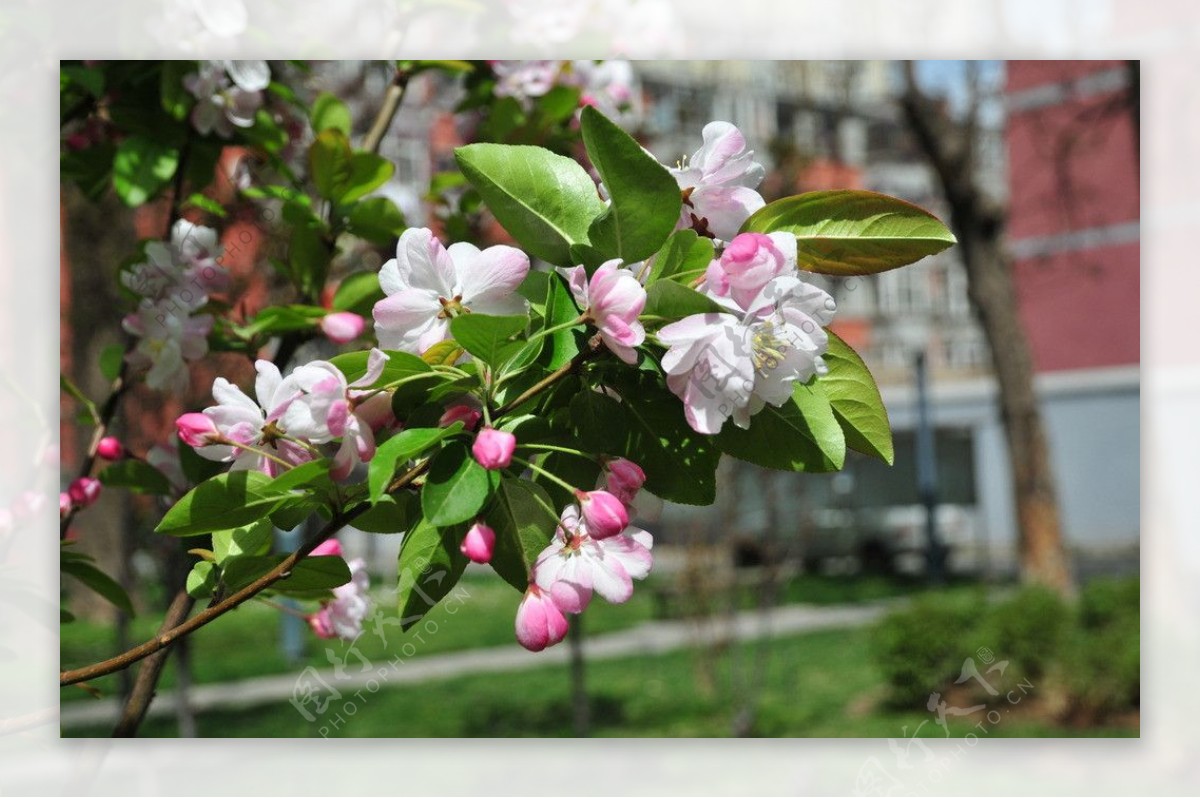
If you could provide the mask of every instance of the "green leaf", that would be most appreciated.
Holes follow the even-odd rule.
[[[627,133],[591,105],[582,110],[581,121],[582,136],[590,159],[600,174],[611,200],[608,209],[591,223],[588,234],[591,245],[607,256],[620,258],[627,263],[641,261],[656,252],[671,233],[680,217],[681,201],[680,189],[674,177]]]
[[[273,479],[266,488],[271,492],[281,494],[295,489],[332,488],[332,483],[329,473],[331,462],[328,458],[319,458],[302,464],[289,469]]]
[[[364,316],[369,316],[375,303],[385,297],[379,283],[378,273],[373,271],[363,271],[349,275],[340,282],[332,301],[332,310],[354,312]]]
[[[270,520],[265,518],[251,524],[237,528],[217,531],[212,534],[213,556],[218,565],[229,559],[242,556],[263,556],[270,552],[274,534],[274,527]]]
[[[919,206],[882,194],[857,189],[811,192],[775,201],[753,214],[742,227],[742,232],[790,232],[796,236],[800,269],[839,276],[873,274],[906,265],[943,250],[956,243],[956,238],[942,222]]]
[[[217,585],[219,576],[219,572],[212,562],[202,560],[194,564],[186,579],[186,590],[189,596],[195,599],[201,599],[211,596]]]
[[[362,531],[381,534],[406,533],[420,517],[420,509],[416,496],[408,491],[394,495],[385,494],[366,512],[352,521],[351,526]]]
[[[111,603],[127,615],[133,616],[134,612],[131,602],[125,590],[113,579],[94,565],[86,558],[60,560],[60,569],[78,580]]]
[[[339,203],[350,203],[366,195],[386,183],[395,171],[394,163],[374,153],[368,152],[354,152],[349,160],[349,170],[341,191],[335,197]],[[385,200],[390,205],[390,200]]]
[[[126,205],[135,207],[143,204],[156,195],[173,177],[178,166],[179,150],[165,142],[138,135],[127,138],[118,146],[113,163],[113,185],[117,194]]]
[[[569,403],[572,425],[586,448],[597,453],[618,453],[612,448],[625,438],[628,430],[625,410],[618,401],[607,395],[594,390],[585,390],[576,394]]]
[[[437,526],[449,526],[470,520],[483,509],[497,480],[495,473],[484,469],[474,460],[466,446],[460,442],[451,442],[439,451],[432,460],[421,495],[421,505],[426,520]]]
[[[668,280],[662,280],[651,285],[647,291],[647,299],[643,314],[673,319],[679,319],[692,315],[710,313],[725,313],[729,312],[710,298],[682,284]]]
[[[385,491],[395,472],[397,465],[412,459],[432,447],[445,438],[455,435],[463,429],[463,422],[456,422],[446,427],[416,427],[403,430],[380,445],[368,466],[368,482],[372,504],[379,502],[384,498]]]
[[[289,576],[272,584],[270,590],[282,593],[306,593],[329,590],[347,583],[351,578],[349,567],[343,558],[338,556],[309,556],[296,563]],[[222,569],[222,579],[230,592],[234,592],[252,583],[284,561],[288,555],[268,556],[242,556],[229,559]]]
[[[162,107],[174,120],[181,121],[187,118],[188,114],[195,102],[195,98],[184,86],[184,78],[187,73],[196,71],[196,61],[164,60],[161,75],[160,90]]]
[[[893,439],[887,412],[874,379],[866,365],[854,350],[835,334],[827,331],[829,343],[824,359],[829,369],[828,373],[817,380],[814,388],[829,399],[835,417],[844,432],[846,444],[851,449],[875,457],[891,465],[894,459]]]
[[[269,489],[270,477],[258,471],[235,471],[220,474],[195,487],[181,498],[165,515],[156,528],[156,532],[177,536],[198,535],[245,525],[269,514],[289,498]]]
[[[527,316],[490,316],[474,313],[454,317],[450,323],[451,334],[456,342],[478,359],[494,368],[500,365],[502,361],[501,354],[505,344],[514,336],[524,331],[529,322]]]
[[[556,273],[551,273],[548,280],[548,291],[545,306],[545,327],[559,326],[579,317],[580,312],[563,277]],[[580,345],[575,332],[568,327],[546,336],[548,342],[545,348],[549,353],[546,363],[548,370],[557,369],[568,362],[580,352]]]
[[[406,630],[416,623],[451,590],[458,581],[466,567],[467,559],[458,548],[464,531],[462,526],[452,526],[441,530],[423,518],[403,539],[399,553],[397,595],[402,628]]]
[[[328,92],[322,92],[313,100],[311,115],[311,119],[313,131],[318,134],[329,129],[337,130],[347,137],[351,136],[352,128],[352,120],[350,112],[346,105],[334,95]]]
[[[81,404],[84,410],[90,418],[92,424],[98,424],[100,419],[99,413],[95,403],[90,400],[66,375],[60,373],[60,389],[72,397]]]
[[[809,472],[827,472],[841,469],[845,456],[845,439],[827,398],[810,385],[798,384],[793,390],[792,400],[779,407],[767,405],[751,418],[750,428],[745,431],[728,420],[715,439],[721,450],[734,457],[772,469]]]
[[[289,240],[288,261],[290,274],[293,280],[302,291],[311,296],[317,296],[324,286],[333,252],[318,227],[294,226]]]
[[[509,234],[531,255],[556,265],[571,266],[570,245],[588,243],[588,229],[592,221],[605,210],[591,179],[581,166],[573,160],[538,147],[481,143],[457,148],[454,154],[464,174],[479,192],[488,208]]]
[[[625,371],[612,384],[622,397],[628,433],[622,454],[640,465],[647,475],[645,488],[655,495],[667,500],[685,504],[706,505],[715,501],[716,482],[715,473],[720,453],[712,437],[695,432],[686,421],[682,403],[661,384],[661,377],[654,374]]]
[[[530,570],[538,555],[545,549],[554,533],[557,520],[543,504],[550,505],[550,498],[542,487],[528,480],[506,477],[501,482],[496,495],[496,499],[486,515],[486,522],[496,532],[496,544],[490,564],[501,577],[520,592],[524,592],[530,581]]]
[[[336,199],[344,189],[350,173],[351,152],[348,138],[339,130],[332,128],[320,132],[310,147],[308,155],[310,174],[319,196],[326,199]]]
[[[186,206],[195,207],[220,218],[225,218],[228,214],[224,206],[215,200],[199,192],[190,195],[186,200]]]
[[[379,379],[370,386],[356,386],[360,387],[379,387],[418,374],[429,373],[433,371],[429,364],[417,356],[407,352],[384,350],[389,357]],[[342,371],[348,382],[353,383],[365,376],[370,352],[358,351],[335,356],[328,361]]]
[[[99,473],[99,480],[108,487],[122,487],[135,492],[157,495],[169,495],[172,489],[167,478],[157,469],[145,462],[132,459],[125,459],[119,462],[112,463]]]
[[[287,332],[312,329],[327,312],[324,308],[316,306],[300,305],[283,305],[281,306],[269,306],[260,311],[247,325],[237,328],[238,332],[247,337],[258,335],[272,335]]]
[[[403,214],[391,200],[385,197],[372,197],[356,203],[351,207],[347,221],[347,228],[350,233],[380,245],[392,244],[405,229],[406,223]]]
[[[99,357],[99,365],[102,375],[111,382],[119,376],[124,358],[125,348],[122,344],[110,344],[103,349]]]
[[[676,232],[669,237],[664,247],[654,258],[647,281],[648,285],[660,280],[677,279],[683,282],[688,282],[704,273],[714,256],[714,248],[712,239],[699,236],[693,229],[685,229]]]

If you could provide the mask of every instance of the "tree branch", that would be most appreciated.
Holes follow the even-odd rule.
[[[385,95],[383,103],[370,129],[364,138],[362,145],[364,149],[373,153],[377,153],[383,137],[387,132],[402,102],[410,76],[409,71],[397,68]]]
[[[147,657],[139,669],[135,683],[124,708],[121,718],[113,732],[113,737],[134,737],[154,696],[158,680],[170,653],[170,649],[163,649]],[[166,614],[159,631],[160,636],[183,622],[191,611],[195,600],[183,589],[176,596]]]

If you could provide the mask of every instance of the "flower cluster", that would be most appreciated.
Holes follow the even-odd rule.
[[[205,135],[214,131],[224,139],[232,135],[234,127],[247,128],[253,126],[255,116],[263,101],[263,92],[270,83],[270,71],[266,61],[258,60],[202,61],[197,71],[184,76],[184,86],[197,100],[191,114],[191,122],[198,132]]]
[[[633,72],[629,61],[616,59],[603,61],[579,60],[569,61],[557,60],[493,61],[489,62],[496,79],[495,95],[499,97],[513,97],[528,109],[533,99],[543,96],[556,86],[568,86],[580,89],[580,105],[592,105],[609,117],[618,118],[631,112],[633,101]]]
[[[715,121],[706,124],[702,131],[703,145],[689,158],[685,157],[674,167],[669,169],[683,192],[684,197],[679,227],[696,229],[700,233],[726,242],[734,237],[747,218],[765,205],[765,201],[755,189],[765,177],[764,167],[754,159],[754,151],[748,149],[745,138],[739,129],[728,122]]]
[[[368,594],[369,578],[365,563],[361,558],[347,561],[351,574],[350,582],[333,589],[333,598],[323,601],[320,609],[307,618],[310,627],[317,636],[323,639],[338,638],[352,642],[361,634],[364,621],[368,615],[371,604]],[[335,538],[320,544],[311,551],[311,556],[343,556],[342,546]]]
[[[219,262],[222,254],[216,231],[181,219],[172,226],[170,242],[153,241],[146,244],[145,253],[147,260],[133,266],[121,274],[122,284],[140,298],[137,309],[123,320],[123,329],[140,340],[128,356],[130,364],[137,368],[147,368],[146,382],[152,389],[179,392],[187,389],[188,373],[186,363],[203,357],[208,351],[207,336],[213,325],[213,316],[205,314],[192,315],[209,302],[209,293],[219,293],[228,289],[229,275]]]
[[[530,651],[540,651],[561,641],[568,631],[564,613],[577,614],[586,610],[594,592],[612,603],[623,603],[632,596],[633,580],[646,578],[652,567],[652,536],[645,530],[629,525],[628,509],[644,481],[644,472],[629,460],[619,459],[609,464],[605,489],[578,494],[579,503],[563,509],[552,541],[539,555],[533,566],[530,585],[518,609],[515,626],[518,641]]]

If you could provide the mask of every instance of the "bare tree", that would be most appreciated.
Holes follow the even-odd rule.
[[[899,103],[917,144],[935,170],[949,209],[950,222],[959,240],[959,252],[968,277],[968,297],[988,340],[998,386],[1001,417],[1005,430],[1014,488],[1022,577],[1066,594],[1073,590],[1061,528],[1057,491],[1041,412],[1033,382],[1034,373],[1029,345],[1019,317],[1011,264],[1003,239],[1008,212],[1003,202],[992,196],[979,179],[980,137],[978,80],[973,80],[970,107],[958,116],[945,104],[925,94],[918,85],[911,61],[904,64],[905,88]]]

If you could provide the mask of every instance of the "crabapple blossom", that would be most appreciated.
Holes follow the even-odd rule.
[[[73,505],[81,508],[89,506],[98,499],[102,488],[100,481],[92,477],[84,476],[76,479],[69,486],[67,492],[70,500]]]
[[[217,231],[180,218],[172,227],[170,242],[152,241],[145,245],[146,262],[136,264],[121,274],[122,283],[139,296],[154,301],[171,299],[191,310],[201,307],[207,302],[208,294],[227,290],[229,286],[229,273],[219,262],[223,254]]]
[[[566,84],[578,86],[581,91],[580,104],[593,106],[610,118],[620,121],[633,110],[634,90],[634,77],[631,62],[621,59],[612,59],[603,61],[583,60],[572,61],[562,80]]]
[[[764,167],[754,160],[754,152],[746,147],[745,138],[738,128],[728,122],[714,121],[707,124],[702,131],[703,145],[688,159],[684,159],[675,167],[669,169],[683,192],[684,198],[679,228],[695,228],[698,232],[726,241],[732,239],[749,216],[766,204],[755,189],[765,177]]]
[[[370,608],[370,600],[368,595],[369,579],[364,560],[355,558],[347,563],[351,573],[351,579],[345,584],[333,589],[334,598],[323,603],[322,608],[308,617],[310,627],[318,637],[325,639],[338,638],[351,641],[361,635],[363,623]]]
[[[669,348],[662,361],[669,388],[684,401],[686,418],[693,429],[704,434],[716,434],[731,416],[737,426],[748,429],[751,417],[767,404],[781,406],[790,399],[795,382],[805,382],[825,369],[822,357],[829,341],[822,327],[831,322],[836,308],[831,295],[790,273],[770,280],[749,304],[741,308],[728,297],[724,303],[742,311],[739,317],[729,313],[696,314],[665,326],[658,333],[658,340]]]
[[[460,547],[460,551],[472,561],[476,563],[486,563],[490,561],[494,550],[496,535],[492,528],[480,522],[476,522],[468,530]]]
[[[212,394],[218,404],[203,411],[216,428],[219,438],[214,439],[195,419],[188,418],[182,426],[176,423],[186,444],[184,433],[200,436],[205,445],[195,446],[197,453],[209,460],[233,463],[232,470],[260,470],[272,476],[279,475],[281,467],[276,461],[260,452],[244,448],[248,446],[270,454],[293,466],[312,460],[313,456],[309,450],[289,438],[281,417],[302,393],[292,382],[285,382],[277,367],[268,360],[258,360],[255,365],[258,376],[255,385],[256,402],[223,377],[214,379]]]
[[[515,292],[529,271],[529,256],[513,247],[498,245],[481,250],[468,243],[456,243],[447,248],[427,228],[409,228],[400,237],[395,258],[385,263],[380,272],[380,284],[387,297],[375,304],[373,311],[380,347],[421,354],[432,345],[449,338],[450,319],[462,313],[475,312],[491,315],[519,315],[527,312],[528,302]]]
[[[368,461],[374,456],[376,448],[373,422],[384,422],[390,415],[390,398],[382,392],[376,393],[364,389],[378,381],[389,358],[382,350],[372,349],[369,355],[365,375],[350,384],[341,370],[327,361],[313,361],[297,368],[284,380],[284,387],[297,398],[283,412],[281,419],[283,428],[313,444],[326,443],[340,437],[343,441],[334,457],[330,473],[334,479],[345,479],[359,463]],[[386,412],[376,400],[381,396],[389,403]]]
[[[335,538],[331,538],[320,543],[311,551],[310,556],[343,556],[343,550],[339,541]]]
[[[587,608],[594,590],[611,603],[624,603],[633,593],[632,580],[646,578],[654,564],[651,549],[654,541],[649,533],[636,527],[628,527],[619,534],[598,539],[593,533],[586,517],[581,518],[578,508],[572,505],[563,509],[554,538],[536,559],[533,569],[533,582],[551,597],[556,606],[563,612],[578,613]]]
[[[177,418],[175,423],[178,435],[183,442],[195,448],[218,442],[221,437],[220,432],[211,418],[203,413],[186,413]]]
[[[532,98],[543,96],[553,87],[561,74],[566,62],[553,60],[529,60],[501,61],[497,60],[488,62],[496,78],[494,93],[496,97],[512,97],[520,102],[526,109],[530,108]]]
[[[148,368],[145,380],[150,388],[163,391],[182,392],[187,389],[189,382],[187,363],[204,357],[208,351],[207,336],[213,326],[213,317],[208,315],[191,316],[187,307],[168,299],[155,302],[143,299],[136,312],[125,317],[121,323],[125,331],[140,339],[135,347],[127,356],[127,360],[134,368]]]
[[[771,279],[796,271],[797,247],[795,236],[789,233],[742,233],[733,238],[725,248],[720,258],[712,261],[706,273],[705,288],[710,295],[716,297],[730,297],[741,309],[747,309]]]
[[[558,269],[566,278],[576,302],[598,329],[606,346],[623,361],[629,364],[635,363],[637,358],[634,348],[642,344],[646,333],[638,318],[644,308],[647,297],[646,291],[631,269],[619,269],[620,260],[614,259],[600,265],[589,279],[583,266]]]
[[[73,505],[71,498],[68,492],[64,491],[59,494],[59,504],[60,516],[64,516],[69,513]]]
[[[472,445],[472,453],[476,461],[484,468],[490,470],[496,470],[508,467],[513,457],[516,446],[516,438],[512,433],[488,427],[478,433]]]
[[[365,328],[365,321],[362,316],[349,312],[336,312],[328,314],[321,319],[320,326],[323,333],[331,341],[338,344],[344,344],[355,340],[362,334]]]
[[[120,459],[124,452],[124,448],[119,439],[112,436],[106,436],[97,443],[96,455],[105,460],[114,461]]]
[[[563,613],[548,593],[535,584],[530,584],[517,610],[515,621],[515,631],[518,642],[529,651],[538,652],[563,640],[568,630],[568,623]]]
[[[605,490],[595,490],[588,492],[577,492],[577,498],[592,538],[601,539],[611,537],[619,533],[628,526],[629,521],[628,512],[624,504],[619,498]]]
[[[253,127],[255,115],[263,102],[262,92],[270,84],[270,71],[266,62],[259,60],[235,61],[202,61],[197,72],[190,73],[183,78],[184,88],[198,100],[191,113],[191,121],[196,130],[205,135],[214,131],[224,139],[232,136],[234,126],[244,128]]]
[[[620,500],[627,508],[632,505],[646,478],[644,471],[636,464],[625,458],[616,458],[606,462],[605,467],[606,472],[605,489]]]
[[[446,427],[458,422],[462,422],[465,429],[471,431],[475,429],[482,417],[480,410],[466,403],[460,403],[449,406],[439,419],[438,427]]]

